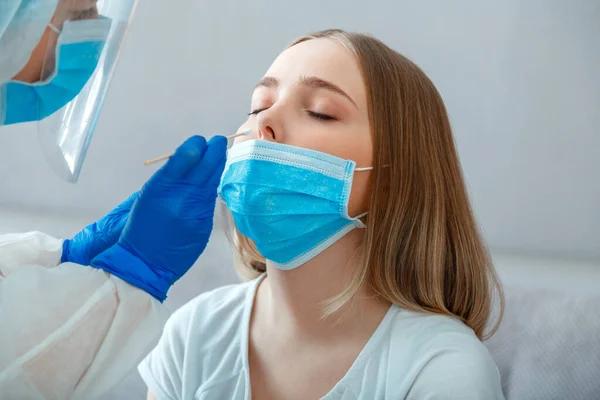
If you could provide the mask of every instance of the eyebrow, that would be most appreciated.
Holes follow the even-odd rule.
[[[345,92],[341,88],[334,84],[328,81],[312,76],[308,77],[306,76],[302,76],[299,81],[303,86],[315,89],[324,89],[338,94],[343,96],[349,100],[357,109],[358,107],[354,100]],[[261,87],[272,88],[276,88],[280,85],[278,79],[271,77],[263,77],[259,82],[254,88],[253,91]]]

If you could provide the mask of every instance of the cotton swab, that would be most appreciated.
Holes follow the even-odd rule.
[[[166,160],[173,156],[173,154],[167,154],[169,155],[164,155],[144,162],[144,166],[147,166],[161,161]],[[248,135],[250,132],[251,134],[251,129],[247,129],[232,135],[226,137],[229,141],[229,139],[233,139],[237,137]]]

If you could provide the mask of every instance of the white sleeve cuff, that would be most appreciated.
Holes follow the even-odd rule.
[[[23,266],[28,266],[35,265],[50,268],[55,267],[61,262],[63,241],[40,232],[31,232],[22,234],[8,234],[0,235],[0,276],[6,277]]]
[[[138,367],[138,371],[140,375],[144,381],[150,392],[154,395],[157,400],[177,400],[167,394],[158,383],[154,377],[148,364],[150,355],[140,363]]]

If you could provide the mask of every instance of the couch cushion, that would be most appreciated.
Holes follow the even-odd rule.
[[[579,295],[555,289],[534,288],[520,285],[507,285],[505,289],[506,301],[505,316],[496,334],[485,343],[499,367],[506,399],[561,399],[600,399],[600,294],[588,293],[584,292]]]

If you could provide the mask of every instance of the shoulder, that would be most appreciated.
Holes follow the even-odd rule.
[[[485,348],[472,329],[456,318],[448,316],[436,314],[411,311],[396,306],[392,306],[389,328],[390,347],[392,351],[403,349],[405,343],[410,343],[412,348],[421,352],[424,350],[437,351],[445,348],[452,343],[454,347],[459,346],[462,348]]]
[[[181,336],[193,336],[204,335],[208,333],[214,333],[216,329],[238,328],[243,318],[247,304],[252,301],[252,296],[257,281],[252,281],[221,287],[202,294],[191,300],[172,314],[164,330],[178,331]]]
[[[390,356],[397,360],[410,360],[410,371],[406,371],[411,378],[408,399],[442,398],[447,399],[503,399],[501,388],[500,376],[497,367],[488,350],[471,329],[459,320],[446,316],[412,312],[398,308],[391,325],[390,336]]]
[[[138,370],[151,392],[159,398],[186,398],[193,395],[197,389],[213,385],[239,375],[242,368],[241,358],[242,336],[245,331],[242,326],[249,311],[257,281],[250,282],[222,287],[202,294],[190,301],[175,312],[168,320],[159,343],[140,365]]]

